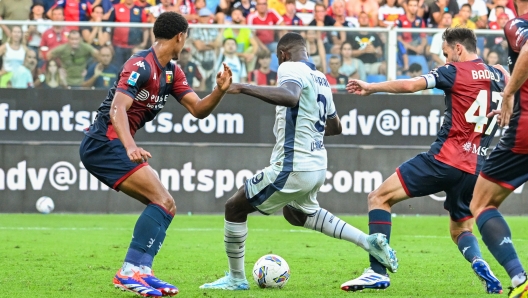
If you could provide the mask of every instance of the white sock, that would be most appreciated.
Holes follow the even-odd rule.
[[[342,239],[356,244],[366,250],[370,247],[366,239],[368,235],[356,228],[350,225],[325,209],[321,208],[313,215],[308,217],[304,226],[306,228],[315,230],[323,233],[328,236],[339,239]]]
[[[511,281],[512,281],[513,288],[518,286],[524,282],[525,282],[526,278],[525,273],[523,272],[513,277]]]
[[[144,265],[140,265],[142,266],[139,266],[140,272],[141,274],[145,274],[150,275],[152,274],[152,269],[149,267]]]
[[[140,267],[139,267],[127,262],[124,262],[122,267],[121,270],[121,274],[125,276],[131,276],[136,272],[140,271]]]
[[[244,262],[245,250],[245,241],[247,237],[247,222],[237,223],[225,221],[225,233],[224,240],[226,253],[228,257],[230,272],[230,276],[236,279],[246,279],[245,274]]]

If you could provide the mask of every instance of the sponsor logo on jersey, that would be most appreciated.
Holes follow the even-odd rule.
[[[144,61],[139,61],[137,62],[132,65],[137,66],[138,66],[139,69],[140,67],[144,69],[145,71],[145,66]]]
[[[135,86],[140,75],[140,74],[134,71],[133,70],[127,81],[127,84],[131,86]]]
[[[173,75],[172,71],[166,71],[165,76],[166,74],[166,83],[172,83],[173,81]]]
[[[135,99],[140,101],[144,101],[148,99],[150,94],[149,93],[147,90],[144,89],[140,91],[137,95]]]

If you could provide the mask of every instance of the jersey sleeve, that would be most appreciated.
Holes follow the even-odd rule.
[[[178,102],[187,94],[191,92],[194,92],[188,83],[185,75],[181,68],[179,66],[175,65],[173,68],[175,72],[173,86],[172,85],[171,95],[172,95],[176,98]]]
[[[337,113],[335,105],[333,101],[333,98],[331,98],[327,103],[327,115],[326,115],[328,119],[332,119],[337,117]]]
[[[289,82],[297,84],[301,89],[304,89],[305,85],[303,81],[301,76],[296,69],[296,67],[295,63],[291,62],[285,62],[280,65],[277,72],[278,74],[278,86],[280,86],[284,84]]]
[[[447,64],[443,66],[432,70],[427,74],[421,76],[426,80],[427,89],[439,88],[437,89],[446,90],[451,89],[455,80],[456,74],[456,69],[453,65]]]
[[[119,80],[117,86],[117,91],[126,94],[134,99],[142,86],[146,85],[150,77],[150,65],[145,61],[143,57],[138,57],[130,59],[124,64],[122,72],[120,73]]]
[[[518,18],[509,21],[504,28],[504,32],[510,46],[515,52],[520,52],[520,51],[526,42],[528,38],[528,21],[524,19]]]

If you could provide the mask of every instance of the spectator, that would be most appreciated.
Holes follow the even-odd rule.
[[[415,33],[403,32],[398,38],[405,48],[408,55],[423,55],[427,44],[427,37],[425,33]],[[425,22],[421,18],[417,16],[418,6],[418,0],[407,0],[407,6],[405,14],[396,21],[396,25],[401,28],[425,28]]]
[[[397,75],[405,75],[407,71],[408,73],[409,63],[409,59],[407,53],[407,51],[402,42],[398,41],[397,46],[397,65],[398,69],[397,71]]]
[[[269,55],[270,53],[266,46],[260,42],[257,38],[255,38],[250,28],[226,28],[223,32],[223,39],[230,38],[234,38],[237,42],[238,47],[237,52],[239,56],[245,60],[248,71],[253,70],[256,60],[257,52],[262,51]],[[232,23],[236,25],[240,25],[245,24],[245,19],[243,16],[241,9],[234,9],[231,13],[231,17]]]
[[[230,67],[233,74],[232,79],[233,83],[247,83],[247,75],[246,66],[243,60],[238,57],[236,52],[237,46],[236,40],[231,38],[223,40],[223,52],[220,56],[217,65],[215,73],[224,69],[222,63],[226,63]]]
[[[12,70],[12,76],[11,74],[10,84],[12,88],[17,88],[21,89],[34,88],[34,75],[33,75],[36,70],[37,62],[37,54],[32,49],[28,49],[24,58],[24,62]]]
[[[150,19],[148,20],[152,23],[154,23],[155,19],[157,19],[161,13],[169,11],[180,13],[179,6],[175,5],[173,0],[160,0],[160,3],[156,5],[149,8],[148,11]],[[147,13],[147,11],[144,12]]]
[[[20,26],[13,26],[11,30],[11,36],[7,39],[7,43],[0,45],[0,56],[3,60],[3,64],[2,68],[7,72],[10,72],[16,68],[24,63],[25,56],[28,49],[25,44],[25,40],[23,36],[22,30]]]
[[[234,3],[233,5],[233,9],[240,9],[245,19],[246,18],[247,18],[249,14],[254,13],[256,9],[256,2],[251,0],[241,0],[239,1]]]
[[[308,53],[310,58],[314,64],[317,70],[321,71],[322,73],[326,73],[326,53],[324,45],[322,40],[320,36],[321,32],[313,30],[308,30],[306,33],[306,41]]]
[[[217,71],[216,70],[216,60],[218,51],[222,43],[222,35],[217,28],[192,28],[189,39],[192,40],[192,50],[194,61],[199,67],[200,72],[205,80],[207,86],[212,86],[215,80]],[[204,8],[199,11],[199,22],[202,24],[209,24],[211,17],[211,12],[206,8]]]
[[[480,29],[484,29],[488,28],[488,9],[484,0],[457,0],[460,10],[464,4],[469,4],[471,8],[471,14],[470,18],[476,25]]]
[[[81,32],[84,42],[92,46],[97,49],[99,49],[103,46],[107,45],[111,45],[110,37],[111,31],[111,27],[93,26],[83,26],[81,28]],[[89,22],[102,22],[103,16],[103,7],[99,5],[94,7],[92,12],[91,17]]]
[[[332,3],[331,11],[330,15],[336,20],[336,24],[334,26],[338,27],[355,28],[360,27],[356,17],[346,17],[345,2],[344,0],[334,0]],[[353,38],[354,31],[333,31],[331,34],[332,42],[334,46],[330,52],[330,53],[334,54],[339,55],[341,45],[347,40],[349,40]]]
[[[116,65],[123,65],[126,60],[131,56],[134,48],[145,49],[151,30],[139,28],[131,28],[124,26],[114,28],[112,43],[114,47],[114,59],[113,63]],[[116,4],[109,17],[109,22],[126,23],[143,23],[147,22],[147,15],[143,8],[134,4],[134,0],[125,0],[124,3]]]
[[[81,86],[84,81],[83,73],[86,70],[89,59],[92,57],[98,60],[99,58],[99,53],[96,49],[84,42],[82,40],[79,32],[74,30],[70,32],[68,39],[68,43],[59,46],[55,48],[48,53],[48,59],[52,59],[57,58],[60,62],[66,73],[66,77],[68,86],[75,86],[73,87]]]
[[[505,7],[501,6],[496,6],[494,9],[497,16],[502,14],[505,13]],[[495,21],[490,21],[488,24],[489,29],[496,30],[498,27],[497,22]],[[495,18],[496,20],[496,17]]]
[[[267,4],[267,0],[257,0],[257,7],[255,12],[250,14],[247,19],[247,25],[265,25],[269,26],[282,25],[284,24],[283,18],[273,9],[268,9]],[[277,43],[275,40],[275,30],[256,30],[256,36],[267,48],[272,53],[276,52]]]
[[[36,52],[34,53],[38,53],[40,45],[42,38],[42,34],[52,26],[50,25],[25,25],[21,27],[24,33],[24,37],[29,48],[30,48]],[[44,8],[43,4],[39,2],[35,2],[31,8],[31,11],[29,15],[29,20],[38,21],[43,22],[44,21],[48,22],[50,20],[44,20]]]
[[[370,27],[375,27],[378,23],[378,15],[379,5],[377,0],[353,0],[347,2],[347,15],[355,17],[359,19],[360,15],[362,12],[366,13],[368,18]]]
[[[503,65],[507,65],[508,49],[508,44],[506,38],[502,35],[489,35],[485,40],[485,45],[482,57],[487,57],[489,52],[492,51],[497,52],[499,57],[499,64]],[[506,24],[509,20],[509,16],[505,13],[504,13],[499,16],[495,26],[493,30],[499,30],[502,32]]]
[[[359,31],[354,35],[354,39],[351,41],[352,49],[352,56],[362,61],[365,67],[366,74],[371,75],[382,74],[386,74],[386,66],[385,62],[379,62],[379,59],[382,55],[382,43],[379,37],[376,33],[371,33],[363,31]],[[370,20],[368,16],[365,12],[361,12],[358,19],[360,27],[366,28],[369,27]],[[346,60],[343,56],[343,62]]]
[[[47,60],[47,53],[51,50],[58,46],[67,42],[69,32],[68,28],[58,25],[54,25],[53,27],[45,31],[42,35],[39,57],[43,60]],[[51,20],[57,22],[64,21],[63,9],[60,7],[56,7],[52,9]]]
[[[284,25],[289,26],[302,26],[303,24],[302,20],[297,16],[296,11],[296,0],[286,0],[285,5],[285,14],[283,15]]]
[[[489,14],[489,22],[493,22],[497,21],[497,16],[501,13],[496,11],[499,7],[503,9],[504,9],[504,14],[505,12],[508,16],[510,20],[511,19],[515,18],[515,13],[511,9],[507,7],[508,1],[509,0],[494,0],[494,2],[496,6],[492,8]]]
[[[313,19],[314,15],[313,13],[315,9],[315,1],[307,0],[296,0],[296,10],[298,17],[302,20],[303,24],[309,24]]]
[[[338,72],[349,78],[355,79],[366,80],[366,73],[364,63],[359,59],[353,57],[353,47],[351,43],[347,41],[347,42],[343,43],[341,47],[341,59],[342,57],[341,65]]]
[[[286,12],[284,0],[268,0],[268,8],[271,9],[275,10],[281,16],[285,14]]]
[[[437,0],[430,5],[429,14],[430,14],[429,27],[437,28],[439,23],[441,22],[444,14],[449,13],[453,17],[459,13],[459,8],[458,4],[456,0]]]
[[[398,5],[397,0],[382,0],[383,5],[379,8],[378,13],[378,27],[393,27],[398,19],[405,14],[404,9]]]
[[[314,14],[314,18],[309,24],[309,26],[326,27],[332,27],[337,23],[334,19],[326,14],[326,7],[320,1],[315,5]],[[329,33],[325,31],[318,31],[318,38],[322,39],[325,48],[329,53],[331,50],[333,45],[333,41],[329,35]],[[343,40],[345,38],[344,31],[341,31],[343,35],[342,36]]]
[[[265,86],[272,86],[276,85],[277,79],[277,72],[270,70],[271,58],[269,53],[265,53],[261,52],[257,58],[257,64],[256,69],[249,73],[248,81],[253,84]]]
[[[411,78],[419,77],[420,76],[423,74],[423,69],[421,65],[417,63],[412,63],[409,67],[408,73]],[[412,93],[418,95],[431,94],[433,90],[427,89],[426,90],[422,90]]]
[[[459,12],[457,16],[453,18],[453,19],[451,27],[453,28],[458,27],[472,29],[472,30],[477,29],[477,28],[476,24],[472,21],[471,22],[470,17],[472,12],[471,9],[471,5],[467,4],[463,4],[465,5],[462,5]]]
[[[191,55],[189,49],[183,48],[181,53],[177,62],[180,67],[184,73],[188,83],[194,90],[201,91],[205,91],[205,81],[196,64],[191,61]]]
[[[53,88],[63,88],[67,86],[65,75],[65,73],[60,71],[58,63],[55,59],[50,59],[45,65],[45,72],[39,76],[40,85],[39,87],[44,89]]]
[[[493,66],[494,65],[499,64],[499,55],[497,52],[493,51],[489,51],[486,57],[486,63]]]
[[[186,18],[189,23],[198,23],[199,15],[198,17],[196,6],[195,8],[194,4],[192,0],[174,0],[175,2],[174,6],[175,5],[179,10],[180,14],[181,14]]]
[[[329,66],[330,72],[325,74],[329,84],[331,85],[333,94],[341,91],[345,91],[346,84],[348,83],[348,77],[340,73],[339,70],[341,66],[341,61],[340,57],[336,55],[332,55],[329,60]]]
[[[88,21],[90,13],[92,10],[92,3],[88,0],[57,0],[56,4],[51,8],[60,7],[64,10],[64,21]],[[78,30],[78,26],[68,26],[70,31],[73,30]],[[51,17],[52,12],[48,10],[48,17],[52,18]]]
[[[111,87],[115,82],[118,76],[120,69],[115,65],[111,64],[113,58],[113,54],[111,48],[107,46],[103,46],[103,47],[99,49],[99,58],[100,62],[95,62],[90,65],[87,70],[82,87],[91,87],[107,89]]]
[[[431,53],[432,62],[436,64],[431,68],[443,66],[446,62],[446,58],[444,54],[442,46],[443,42],[443,37],[442,39],[443,32],[439,32],[434,34],[429,51],[430,55]],[[441,23],[439,24],[438,28],[450,28],[452,23],[452,18],[451,14],[443,14]]]
[[[2,0],[0,3],[0,20],[26,20],[30,13],[30,9],[32,5],[32,0]],[[7,39],[10,35],[11,26],[2,26],[3,31],[3,42],[7,42]]]

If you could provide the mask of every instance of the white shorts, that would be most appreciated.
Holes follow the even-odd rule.
[[[307,172],[283,172],[273,169],[272,166],[268,166],[261,172],[249,179],[245,181],[245,194],[250,204],[260,212],[267,215],[272,214],[287,205],[288,205],[306,214],[314,214],[320,207],[316,198],[318,190],[323,184],[326,178],[326,169],[322,170]]]

